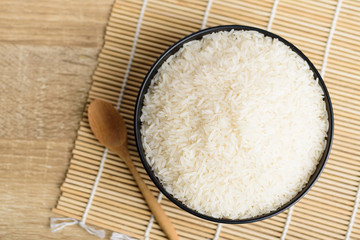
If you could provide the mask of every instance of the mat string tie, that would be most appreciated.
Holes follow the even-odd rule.
[[[111,240],[137,240],[139,239],[132,238],[126,235],[120,233],[114,232],[113,233],[110,239]]]
[[[51,231],[54,232],[58,231],[68,226],[78,224],[84,229],[91,234],[97,236],[102,239],[105,237],[105,231],[103,230],[97,230],[93,228],[88,226],[84,223],[72,218],[52,218],[51,217],[50,222]]]

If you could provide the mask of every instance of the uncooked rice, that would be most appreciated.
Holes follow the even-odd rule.
[[[202,39],[189,42],[163,64],[154,78],[145,96],[141,119],[142,142],[148,162],[166,190],[184,204],[200,213],[217,218],[242,219],[262,215],[277,209],[289,201],[305,186],[316,167],[325,147],[328,128],[328,118],[322,90],[306,62],[286,45],[277,39],[273,39],[255,31],[233,31],[207,34]]]

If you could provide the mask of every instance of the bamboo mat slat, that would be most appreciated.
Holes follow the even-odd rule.
[[[176,41],[187,35],[204,27],[229,24],[248,25],[270,30],[292,42],[310,58],[319,71],[323,71],[325,81],[333,101],[335,125],[333,148],[326,167],[320,178],[309,193],[291,209],[269,219],[251,224],[235,225],[218,224],[202,220],[185,212],[164,197],[159,201],[172,220],[181,239],[220,239],[224,240],[247,239],[360,239],[360,214],[358,210],[360,174],[360,2],[356,0],[343,0],[332,36],[329,40],[338,1],[286,0],[266,0],[262,1],[240,0],[185,1],[165,0],[116,0],[107,27],[103,49],[99,55],[97,68],[93,75],[93,83],[90,90],[87,104],[95,98],[100,98],[119,106],[128,128],[130,153],[138,170],[156,197],[159,192],[146,173],[137,154],[133,132],[133,111],[138,90],[148,70],[159,55]],[[105,158],[105,164],[85,223],[124,234],[142,240],[149,229],[149,239],[167,239],[156,221],[149,225],[151,214],[123,161],[111,152],[104,154],[105,149],[92,135],[87,118],[87,105],[81,121],[66,178],[61,188],[62,193],[53,211],[62,215],[81,220],[89,199],[102,159]],[[327,44],[329,44],[326,65],[324,61]]]

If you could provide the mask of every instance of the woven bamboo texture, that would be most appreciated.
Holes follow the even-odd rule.
[[[156,0],[141,1],[131,0],[117,0],[114,5],[106,31],[105,42],[98,59],[98,65],[93,77],[93,83],[89,94],[88,103],[95,98],[106,100],[116,105],[120,103],[120,111],[127,123],[131,155],[140,173],[155,195],[160,194],[147,175],[137,155],[133,132],[133,111],[138,90],[148,70],[159,55],[177,40],[204,27],[229,24],[248,25],[270,30],[290,41],[303,51],[322,73],[332,99],[335,117],[335,128],[334,143],[328,163],[319,180],[308,194],[289,211],[260,222],[241,225],[221,225],[196,218],[177,207],[163,196],[161,204],[172,220],[181,239],[326,239],[360,239],[360,211],[358,211],[360,170],[360,0],[345,0],[341,2],[326,0],[319,1],[305,0],[292,1],[288,0],[241,1],[233,0],[194,1]],[[85,107],[66,178],[61,188],[62,192],[54,212],[80,220],[85,210],[98,172],[101,159],[105,157],[104,167],[86,220],[87,224],[126,234],[134,238],[143,239],[150,220],[151,214],[123,161],[110,152],[104,156],[104,147],[99,144],[90,131]],[[155,220],[150,229],[150,239],[167,239]],[[333,20],[338,6],[338,17]]]

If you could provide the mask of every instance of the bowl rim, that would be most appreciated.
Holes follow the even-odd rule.
[[[134,114],[134,128],[135,140],[140,159],[147,173],[153,182],[160,191],[164,195],[177,206],[189,213],[198,217],[212,222],[234,224],[240,224],[256,222],[272,217],[286,210],[291,207],[307,194],[318,179],[322,172],[325,166],[329,156],[333,140],[334,125],[334,121],[332,105],[329,93],[323,80],[316,68],[312,63],[298,48],[288,41],[281,37],[271,32],[255,27],[240,25],[222,25],[208,28],[195,32],[179,40],[161,54],[151,67],[145,77],[139,90],[136,102]],[[276,38],[288,46],[302,58],[306,61],[314,74],[314,79],[318,78],[318,83],[321,87],[324,93],[324,99],[328,115],[329,126],[327,136],[327,141],[325,149],[314,172],[306,185],[297,195],[288,202],[277,209],[266,214],[263,214],[255,217],[243,219],[225,219],[215,218],[211,216],[200,213],[190,208],[167,192],[153,172],[150,165],[147,162],[142,144],[140,128],[141,130],[141,121],[140,119],[142,111],[143,99],[154,76],[164,61],[176,52],[186,43],[190,41],[200,39],[205,35],[221,31],[230,31],[233,30],[237,30],[254,31],[259,32],[274,39]]]

